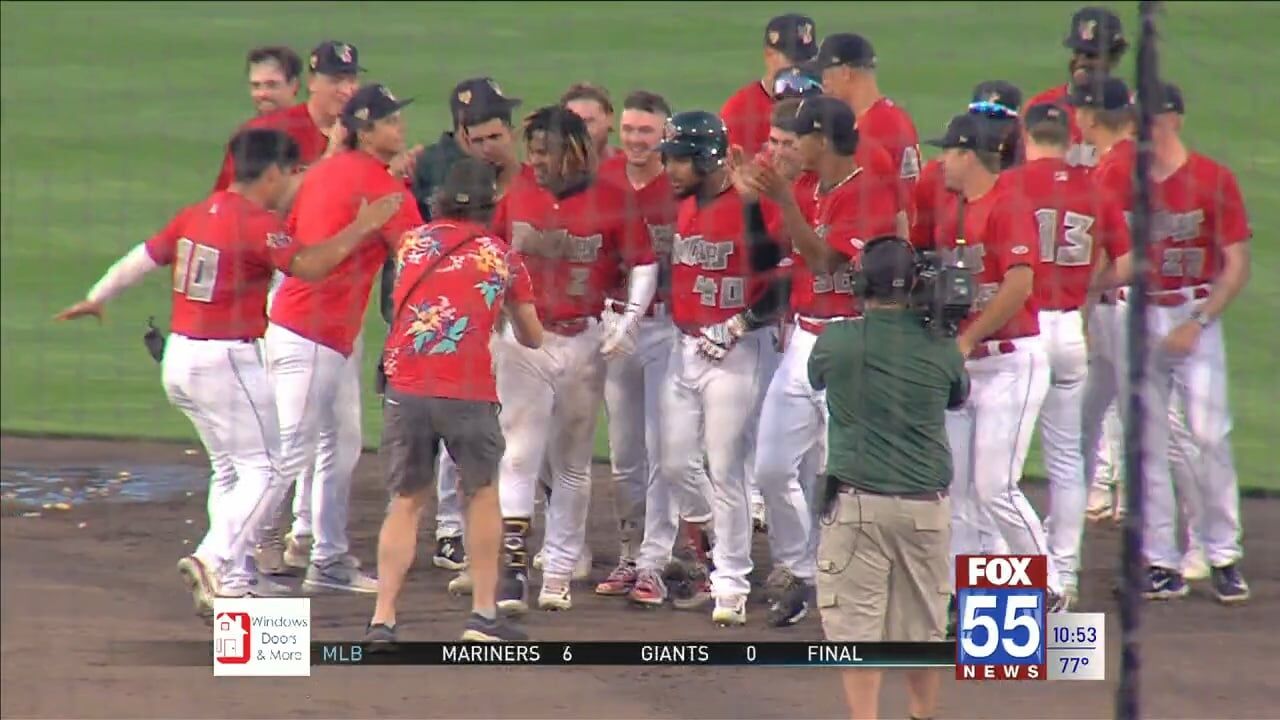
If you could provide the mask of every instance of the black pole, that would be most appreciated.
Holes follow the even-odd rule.
[[[1134,275],[1128,313],[1128,416],[1125,425],[1125,467],[1127,511],[1123,532],[1123,555],[1120,614],[1122,642],[1121,670],[1116,700],[1116,719],[1137,720],[1140,716],[1140,677],[1139,636],[1142,589],[1146,581],[1146,565],[1142,544],[1145,510],[1145,496],[1143,455],[1145,447],[1143,432],[1147,411],[1143,399],[1148,354],[1147,291],[1150,262],[1147,250],[1151,241],[1152,221],[1150,177],[1154,150],[1152,143],[1152,120],[1160,91],[1158,70],[1156,17],[1161,3],[1149,0],[1139,3],[1139,32],[1136,45],[1137,135],[1131,232]]]

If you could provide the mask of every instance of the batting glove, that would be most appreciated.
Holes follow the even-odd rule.
[[[639,308],[629,304],[622,313],[617,312],[612,306],[606,308],[602,314],[601,319],[604,326],[604,338],[601,348],[601,353],[608,359],[632,354],[636,348],[635,336],[637,331],[640,315]]]
[[[737,315],[722,323],[702,328],[698,342],[698,352],[708,359],[714,362],[720,362],[736,344],[746,331],[746,323],[742,315]]]

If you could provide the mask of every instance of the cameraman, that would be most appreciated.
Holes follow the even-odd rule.
[[[945,639],[949,583],[950,502],[947,494],[953,468],[945,427],[945,411],[963,404],[970,385],[955,340],[925,328],[922,316],[909,306],[913,295],[922,296],[913,247],[898,237],[880,237],[868,243],[862,251],[861,270],[854,280],[854,293],[863,299],[863,318],[830,324],[814,345],[808,364],[810,382],[817,391],[825,389],[829,410],[829,458],[817,574],[818,600],[826,639],[837,642],[940,641]],[[844,683],[852,718],[877,718],[880,670],[845,670]],[[920,669],[907,672],[910,717],[930,719],[935,709],[941,676],[934,670]]]

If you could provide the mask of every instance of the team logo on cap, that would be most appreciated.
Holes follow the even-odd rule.
[[[318,54],[313,53],[310,58],[309,66],[312,71],[316,70],[318,66]]]
[[[472,98],[472,92],[468,89],[457,92],[457,98],[460,103],[464,105],[468,105]]]
[[[361,107],[353,112],[353,116],[357,119],[363,122],[368,120],[370,115],[370,111],[368,107]]]
[[[803,45],[808,45],[813,43],[813,26],[808,23],[803,23],[798,26],[798,38]]]
[[[1077,30],[1078,37],[1082,40],[1091,42],[1095,39],[1097,26],[1097,21],[1092,19],[1080,21]]]
[[[779,31],[775,30],[770,30],[768,34],[768,38],[770,45],[776,45],[780,40],[780,35]]]
[[[335,55],[343,62],[349,64],[353,62],[353,49],[350,45],[342,44],[335,49]]]

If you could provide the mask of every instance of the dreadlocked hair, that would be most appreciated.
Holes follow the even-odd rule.
[[[530,142],[535,133],[543,132],[549,141],[553,139],[563,147],[561,177],[570,178],[592,172],[596,166],[596,153],[585,123],[580,116],[560,105],[550,105],[538,109],[526,117],[523,122],[523,136],[526,144]]]

